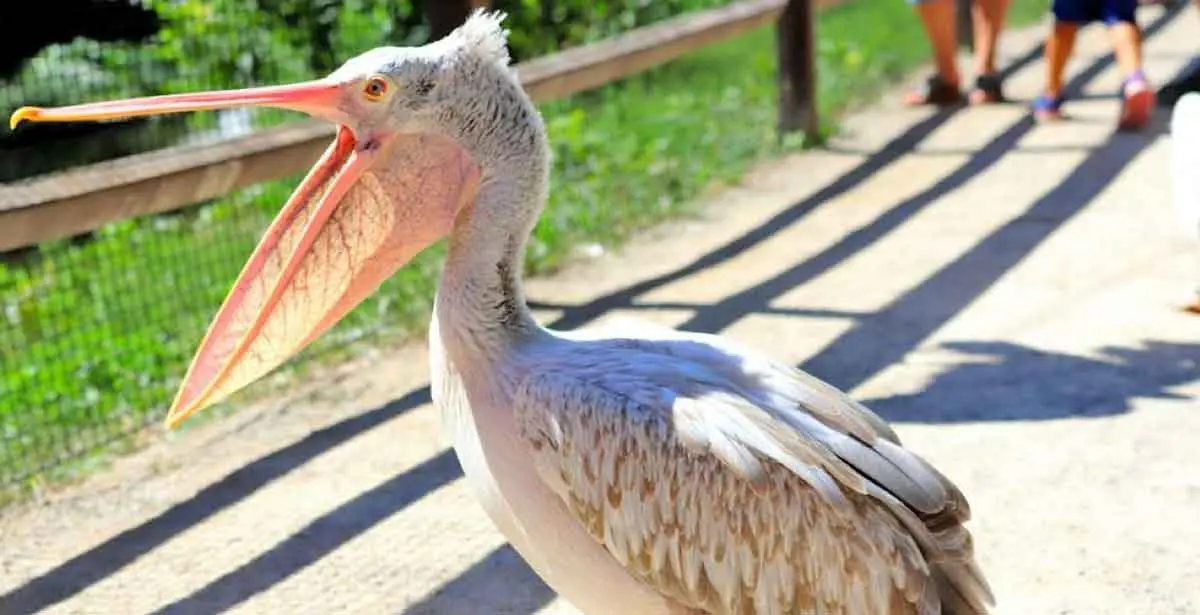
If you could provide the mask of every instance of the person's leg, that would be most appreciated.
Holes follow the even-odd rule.
[[[957,35],[955,23],[956,11],[956,0],[927,0],[916,3],[915,7],[930,44],[934,62],[938,74],[947,83],[958,85],[960,81],[956,55],[957,49]]]
[[[975,53],[973,66],[976,82],[970,96],[971,103],[977,104],[1002,101],[1003,97],[1000,80],[996,66],[996,51],[1000,34],[1002,33],[1011,0],[976,0],[972,4],[972,15]]]
[[[1048,38],[1045,48],[1045,54],[1047,66],[1047,76],[1044,94],[1052,98],[1062,99],[1066,66],[1072,54],[1079,26],[1078,23],[1056,21],[1053,25],[1051,34]]]
[[[1004,21],[1008,16],[1008,7],[1011,0],[977,0],[971,3],[971,20],[974,33],[974,72],[976,82],[971,90],[971,101],[972,105],[988,102],[1001,102],[1004,98],[1000,76],[996,69],[996,47],[1000,39],[1000,35],[1004,28]]]
[[[1115,20],[1107,26],[1112,43],[1119,71],[1123,77],[1129,77],[1142,70],[1141,34],[1137,25],[1131,21],[1121,20]]]
[[[1123,79],[1122,88],[1123,101],[1118,127],[1123,130],[1136,130],[1142,128],[1149,122],[1155,103],[1154,91],[1149,85],[1142,68],[1141,33],[1136,21],[1137,0],[1104,0],[1104,20],[1107,24],[1118,66]]]
[[[972,11],[974,42],[976,50],[974,68],[976,74],[991,74],[996,72],[995,58],[998,41],[1004,27],[1011,0],[976,0],[972,6]]]
[[[1061,119],[1061,106],[1064,99],[1063,86],[1066,66],[1071,56],[1080,24],[1088,21],[1090,17],[1086,0],[1056,0],[1053,4],[1054,22],[1045,44],[1044,55],[1046,62],[1046,81],[1043,94],[1035,100],[1033,106],[1036,119],[1040,121]]]
[[[957,36],[955,24],[955,0],[910,0],[921,22],[930,45],[936,72],[923,87],[910,93],[905,99],[911,104],[949,104],[957,102],[961,99],[960,86],[961,81],[957,65]]]

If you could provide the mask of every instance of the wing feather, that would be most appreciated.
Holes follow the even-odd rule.
[[[739,438],[722,436],[735,455],[713,453],[721,447],[700,450],[673,437],[672,421],[687,421],[665,413],[651,414],[635,402],[608,395],[604,390],[550,376],[538,376],[524,383],[520,395],[522,426],[544,479],[555,485],[569,511],[634,575],[685,606],[716,614],[808,613],[818,604],[824,613],[917,612],[891,608],[909,595],[922,595],[928,575],[901,574],[897,585],[892,569],[924,568],[919,550],[894,519],[855,493],[846,513],[831,505],[817,489],[837,489],[837,484],[818,468],[792,464],[807,471],[803,477],[760,456],[749,473],[740,465],[758,456]]]
[[[629,319],[613,323],[638,335],[612,339],[623,346],[702,364],[725,375],[737,393],[771,410],[772,417],[819,441],[858,473],[892,493],[906,505],[930,517],[945,515],[961,523],[969,520],[970,510],[964,497],[955,485],[918,455],[903,448],[897,435],[881,417],[834,387],[811,375],[763,356],[720,336],[679,331]]]
[[[514,397],[518,421],[543,479],[557,491],[572,514],[634,575],[685,606],[718,615],[740,613],[751,615],[803,613],[817,606],[824,613],[984,614],[993,597],[974,559],[970,536],[962,525],[970,515],[962,493],[931,465],[904,448],[883,420],[833,388],[809,375],[738,350],[718,338],[665,330],[652,337],[576,340],[568,351],[529,371]]]

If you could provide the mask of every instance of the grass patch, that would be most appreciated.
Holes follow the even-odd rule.
[[[264,183],[186,211],[110,224],[87,242],[57,242],[40,245],[35,253],[0,264],[0,489],[29,489],[80,474],[103,463],[103,453],[128,449],[131,435],[161,417],[208,322],[261,233],[299,178]],[[636,230],[688,213],[690,202],[708,186],[735,181],[754,163],[797,145],[778,145],[774,132],[776,87],[773,32],[768,29],[710,48],[617,84],[542,107],[555,153],[552,196],[530,244],[529,273],[547,273],[562,265],[581,241],[615,246]],[[823,117],[874,95],[927,58],[927,44],[906,3],[859,1],[820,15],[819,74]],[[440,245],[417,259],[277,376],[252,387],[239,398],[263,393],[313,362],[389,342],[423,329],[428,318],[442,252]]]

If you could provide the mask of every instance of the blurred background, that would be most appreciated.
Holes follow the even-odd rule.
[[[122,216],[71,236],[0,244],[0,492],[22,492],[104,463],[107,455],[137,444],[144,427],[160,419],[207,324],[251,249],[298,179],[289,175],[151,215]],[[350,57],[378,45],[418,45],[447,32],[475,2],[432,4],[403,0],[41,0],[11,9],[0,45],[0,114],[24,105],[53,106],[115,98],[298,81],[326,74]],[[528,273],[548,273],[583,251],[601,249],[654,222],[687,213],[687,203],[702,191],[734,180],[755,161],[801,143],[778,140],[775,132],[777,91],[775,28],[767,26],[615,83],[540,105],[554,143],[554,192],[530,245]],[[0,214],[52,204],[46,192],[94,192],[87,177],[111,178],[130,172],[122,158],[140,154],[142,171],[158,160],[213,154],[213,147],[304,118],[285,111],[232,110],[103,123],[30,125],[0,133]],[[816,59],[821,113],[865,100],[927,58],[927,46],[909,7],[901,2],[850,1],[820,12]],[[490,7],[507,11],[511,54],[519,62],[725,4],[726,0],[494,0]],[[399,275],[288,367],[243,394],[255,396],[299,374],[313,359],[362,352],[423,330],[441,250],[433,249]],[[1046,9],[1039,1],[1017,0],[1012,22],[1035,20]],[[153,196],[132,194],[129,202]]]

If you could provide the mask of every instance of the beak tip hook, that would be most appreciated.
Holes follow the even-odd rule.
[[[9,122],[10,130],[15,130],[20,123],[26,120],[35,121],[40,114],[41,109],[36,107],[26,106],[18,109],[10,116]]]

